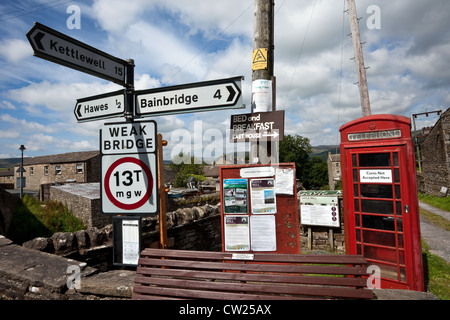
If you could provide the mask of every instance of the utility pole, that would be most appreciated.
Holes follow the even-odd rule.
[[[348,0],[348,8],[350,23],[353,44],[355,59],[357,70],[359,87],[361,102],[362,112],[363,116],[371,115],[371,112],[369,96],[367,84],[366,71],[364,64],[359,28],[357,14],[356,9],[355,0]]]
[[[268,112],[276,110],[275,78],[274,77],[274,0],[255,0],[254,11],[254,33],[252,63],[252,112]],[[250,157],[250,163],[278,163],[278,142],[267,141],[266,145],[259,142],[251,142]],[[255,95],[265,94],[271,97],[271,101],[258,105],[260,101]],[[270,93],[257,91],[264,86],[269,89]]]

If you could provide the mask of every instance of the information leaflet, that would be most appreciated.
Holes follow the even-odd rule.
[[[250,179],[251,194],[251,198],[252,214],[272,214],[276,213],[275,181],[274,178],[269,178],[265,179]]]

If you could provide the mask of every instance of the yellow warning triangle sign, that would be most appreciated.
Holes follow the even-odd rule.
[[[266,48],[260,48],[253,51],[252,68],[254,70],[266,69],[267,67],[267,55],[268,49]]]

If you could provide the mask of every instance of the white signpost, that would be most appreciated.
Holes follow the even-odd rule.
[[[32,29],[27,33],[27,37],[33,49],[36,56],[92,75],[126,86],[126,71],[128,64],[125,60],[119,59],[77,40],[41,24],[36,22]]]
[[[242,77],[236,77],[234,78],[208,81],[177,86],[164,87],[160,88],[138,91],[135,92],[136,98],[136,116],[148,116],[205,111],[244,107],[241,101],[241,83]]]
[[[79,122],[89,121],[118,116],[123,116],[125,111],[125,95],[124,90],[123,90],[95,96],[93,96],[81,99],[77,99],[77,102],[74,109],[74,113],[76,118]]]
[[[107,214],[136,215],[149,215],[158,213],[159,208],[158,204],[157,157],[157,129],[156,122],[150,121],[134,122],[105,123],[100,131],[101,157],[101,199],[102,213]]]

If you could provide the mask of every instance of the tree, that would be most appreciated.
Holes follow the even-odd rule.
[[[319,189],[328,184],[328,172],[327,163],[317,156],[313,156],[310,160],[310,154],[312,153],[312,149],[309,139],[298,135],[285,135],[283,141],[280,142],[279,147],[279,155],[280,163],[289,162],[294,162],[296,167],[296,177],[306,189]]]
[[[309,161],[309,169],[306,178],[304,182],[304,186],[306,189],[313,190],[321,189],[324,186],[328,184],[328,168],[327,163],[317,156],[313,156]]]
[[[309,154],[313,151],[309,139],[298,135],[285,135],[283,139],[279,144],[279,159],[280,163],[294,162],[296,167],[296,176],[303,184],[307,178],[309,163],[308,165]]]
[[[185,159],[187,158],[191,160],[188,164],[183,161],[179,163],[171,162],[170,167],[175,171],[176,177],[175,175],[174,187],[186,187],[188,181],[190,177],[195,176],[196,180],[201,181],[206,178],[203,173],[204,164],[196,164],[193,156],[189,157],[189,155],[183,155],[181,152],[178,157],[181,159]]]

